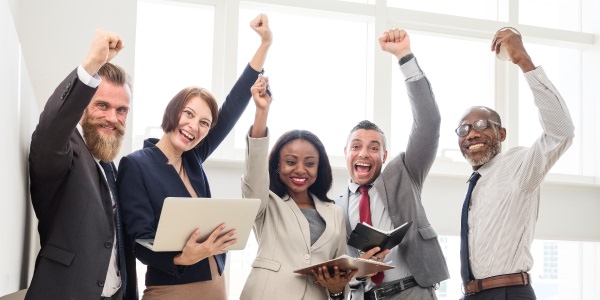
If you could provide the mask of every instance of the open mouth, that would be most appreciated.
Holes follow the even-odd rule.
[[[180,130],[180,133],[186,138],[190,141],[191,141],[195,140],[195,136],[183,130]]]
[[[356,163],[354,166],[355,171],[358,173],[365,174],[370,172],[372,167],[371,164],[365,163]]]

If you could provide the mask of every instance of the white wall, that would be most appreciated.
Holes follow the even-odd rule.
[[[27,180],[26,159],[27,137],[23,133],[23,129],[28,130],[28,117],[20,118],[21,114],[28,114],[22,109],[29,106],[19,100],[19,64],[20,60],[19,47],[16,31],[14,27],[7,0],[0,0],[0,46],[0,93],[3,114],[0,120],[0,128],[3,128],[2,147],[0,147],[0,157],[4,158],[3,166],[0,170],[0,190],[3,191],[2,204],[0,211],[0,236],[2,245],[12,245],[8,247],[2,247],[0,258],[0,295],[15,291],[19,288],[21,281],[21,272],[23,257],[22,250],[25,238],[26,223],[25,216],[27,208]]]

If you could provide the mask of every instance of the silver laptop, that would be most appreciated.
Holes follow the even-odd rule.
[[[226,248],[226,250],[241,250],[245,248],[246,244],[260,205],[260,199],[253,199],[249,198],[237,199],[171,197],[167,197],[164,202],[155,237],[154,239],[136,239],[136,242],[155,252],[166,251],[181,251],[196,228],[200,228],[201,234],[197,242],[203,242],[223,222],[226,226],[222,234],[234,229],[238,232],[233,237],[237,239],[236,243]]]

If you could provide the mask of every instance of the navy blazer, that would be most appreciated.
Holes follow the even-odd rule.
[[[191,266],[177,266],[173,264],[173,258],[181,252],[154,252],[134,242],[136,238],[154,238],[165,197],[191,197],[179,175],[172,165],[168,164],[168,158],[155,145],[158,139],[150,139],[145,141],[144,148],[122,158],[120,162],[117,182],[122,210],[122,218],[128,237],[133,243],[135,255],[141,262],[147,265],[146,286],[182,284],[210,280],[211,276],[209,264],[207,258]],[[245,109],[251,98],[250,88],[254,83],[259,73],[247,65],[243,73],[237,81],[220,109],[218,121],[197,147],[182,154],[182,160],[192,186],[199,197],[211,197],[209,185],[202,164],[224,139],[234,126]],[[220,274],[225,266],[225,254],[215,256]]]
[[[115,222],[109,188],[100,168],[84,142],[76,127],[97,89],[87,86],[79,80],[75,69],[56,89],[47,102],[33,135],[30,147],[29,164],[31,200],[38,220],[38,230],[40,237],[41,249],[37,257],[34,274],[25,299],[100,299],[109,265],[115,234],[122,226],[115,226]],[[122,288],[125,294],[124,299],[137,299],[135,264],[133,252],[125,247],[125,253],[120,252],[125,258],[126,266],[121,268]]]

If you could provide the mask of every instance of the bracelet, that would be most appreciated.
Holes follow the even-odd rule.
[[[342,292],[334,293],[329,292],[330,298],[334,298],[343,296],[344,292],[345,291],[340,291]]]

